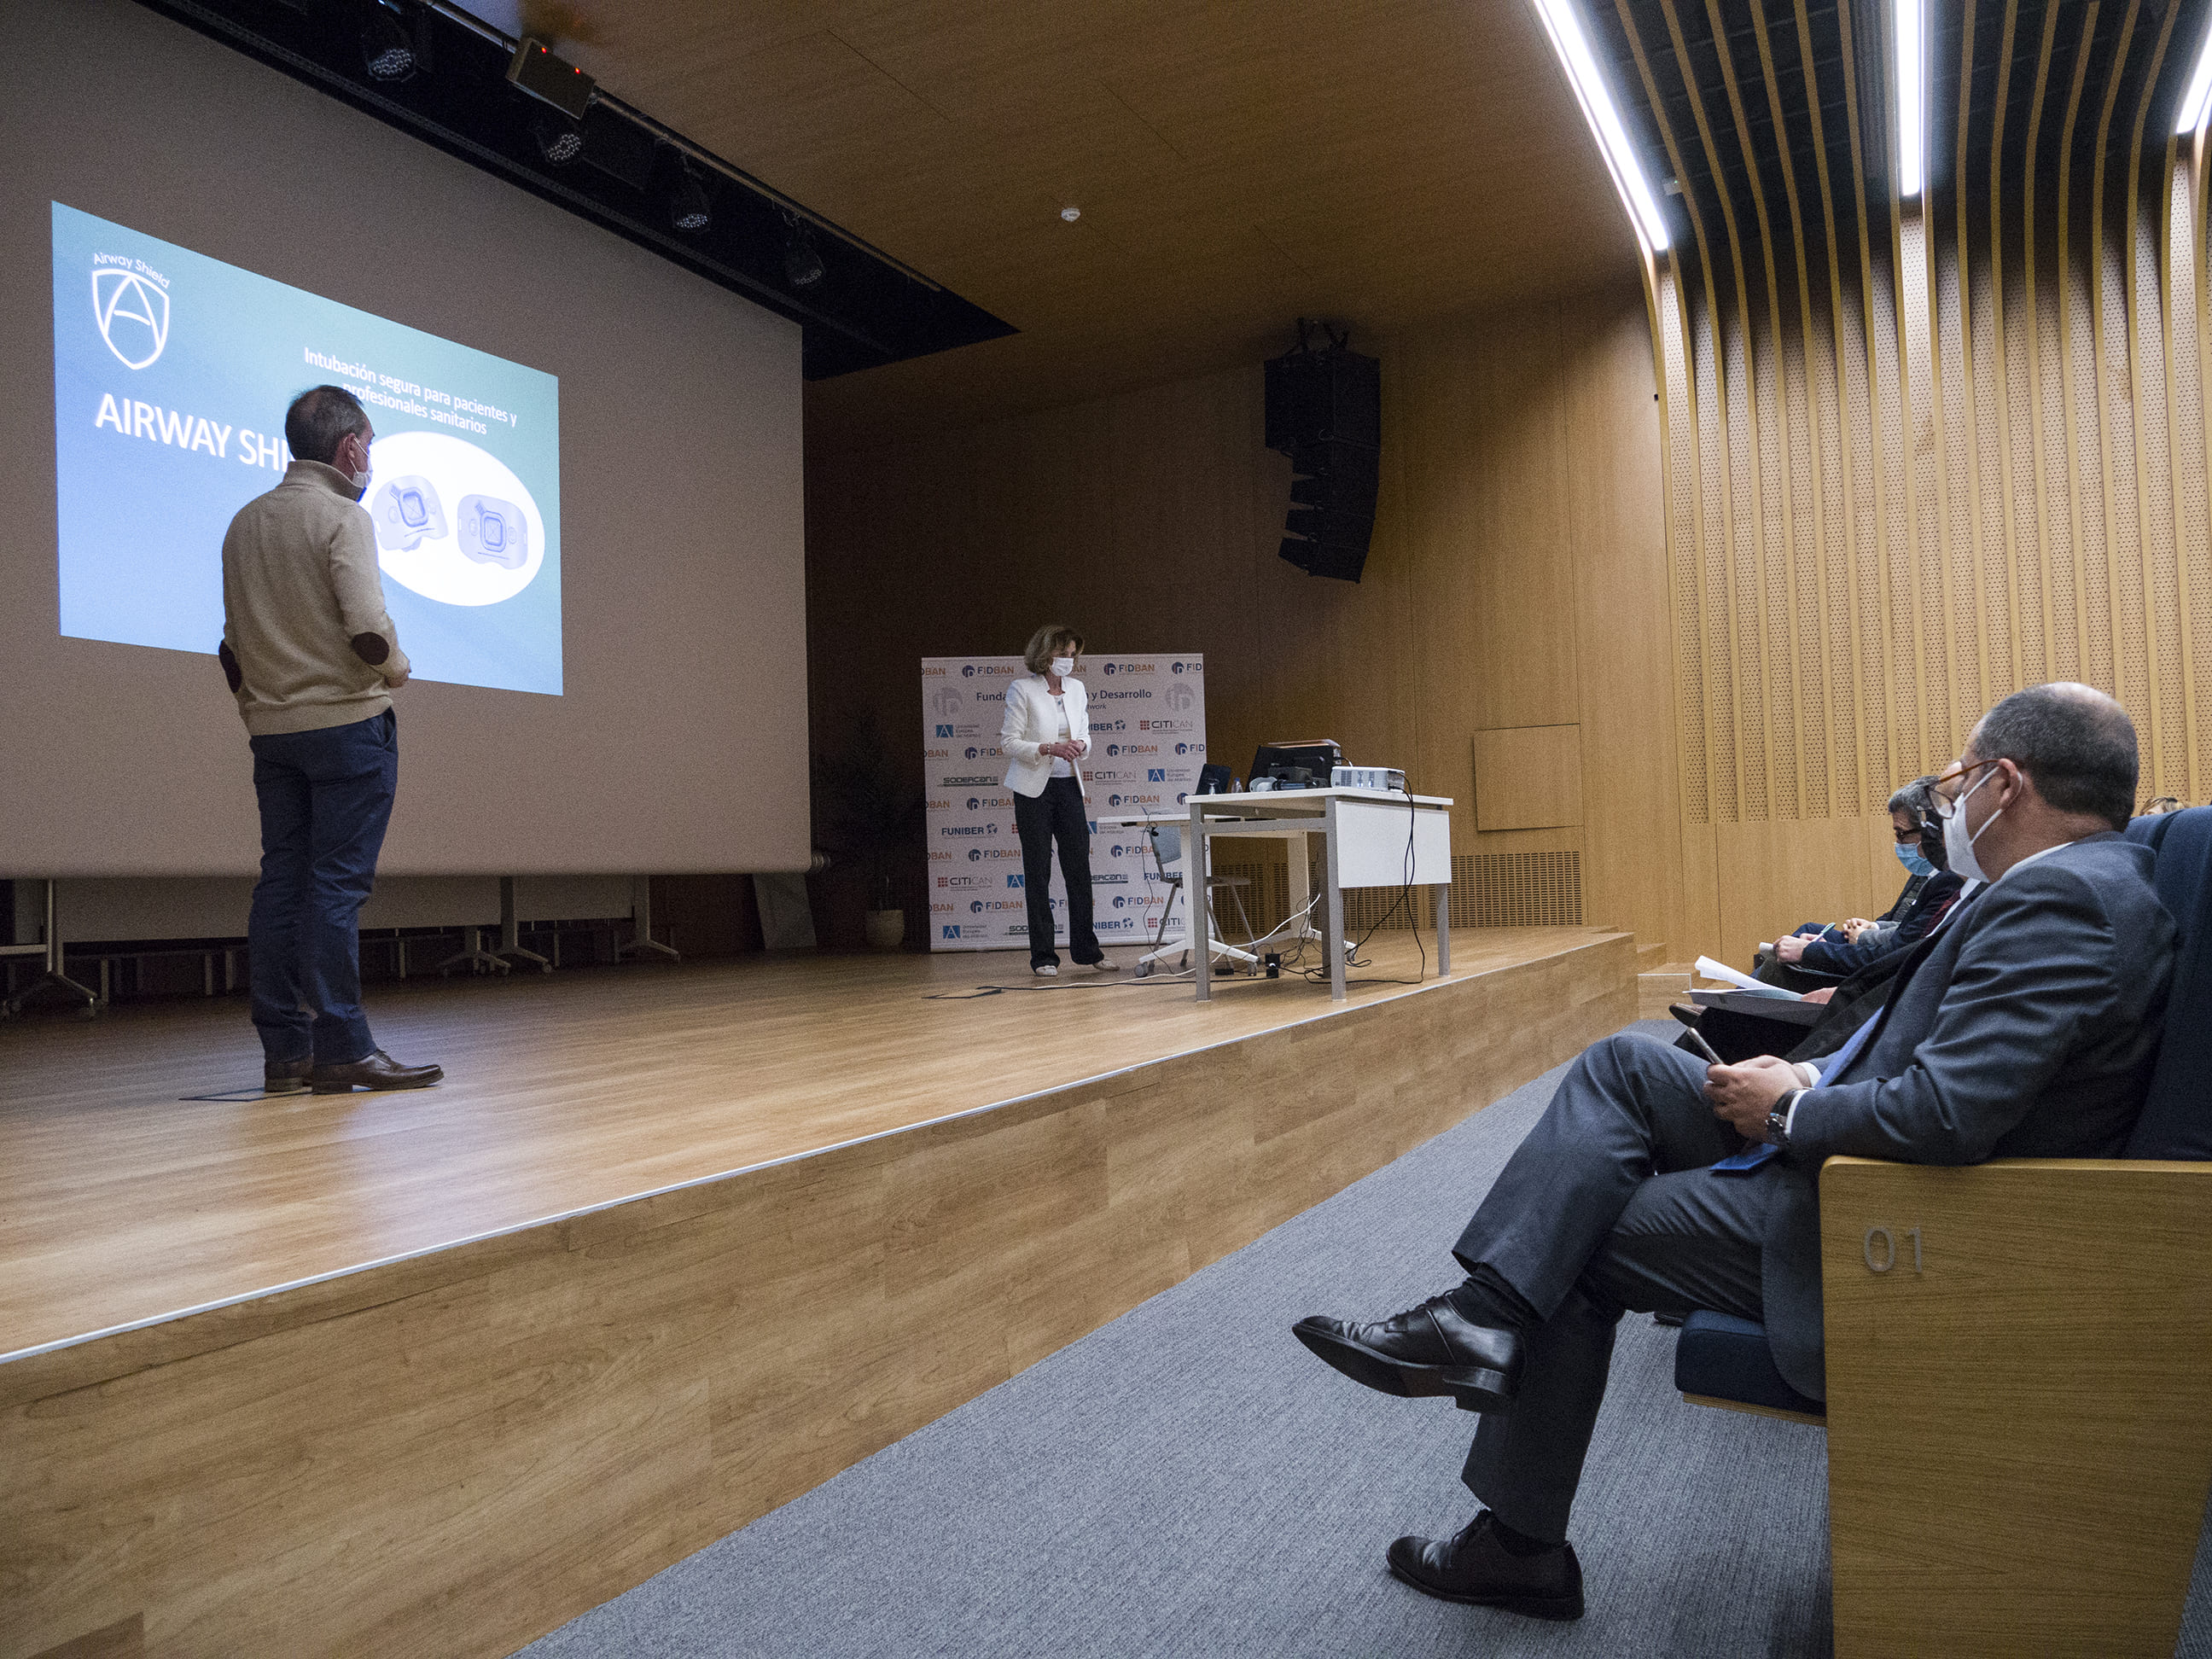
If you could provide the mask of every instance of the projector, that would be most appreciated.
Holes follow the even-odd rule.
[[[1401,769],[1360,766],[1336,766],[1330,770],[1330,787],[1337,788],[1353,788],[1398,793],[1406,792],[1406,777]]]

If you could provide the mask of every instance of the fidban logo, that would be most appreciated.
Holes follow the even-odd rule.
[[[90,273],[94,317],[102,338],[114,356],[128,368],[137,371],[149,367],[160,357],[166,345],[170,323],[170,298],[160,278],[149,273],[109,265],[96,268]]]

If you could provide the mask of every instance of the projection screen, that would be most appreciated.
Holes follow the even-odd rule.
[[[357,388],[378,429],[368,492],[388,605],[416,677],[398,693],[402,782],[381,867],[390,875],[791,870],[809,861],[799,328],[594,227],[125,0],[0,4],[13,54],[10,165],[0,180],[0,336],[17,393],[0,406],[0,875],[202,876],[252,872],[258,848],[247,740],[212,653],[221,630],[220,537],[231,512],[282,477],[284,402],[325,380]]]

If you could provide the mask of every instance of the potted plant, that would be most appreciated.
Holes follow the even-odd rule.
[[[848,740],[839,752],[815,757],[813,770],[817,801],[826,847],[838,858],[862,873],[870,906],[865,923],[868,945],[878,951],[896,950],[904,942],[905,918],[891,893],[895,859],[919,839],[925,820],[925,796],[903,782],[875,714],[865,711],[855,718]]]

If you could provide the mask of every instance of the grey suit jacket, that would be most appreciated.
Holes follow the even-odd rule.
[[[1955,1166],[1999,1158],[2118,1157],[2142,1103],[2159,1049],[2172,971],[2177,931],[2150,885],[2150,850],[2107,832],[2068,845],[2008,872],[1907,959],[1863,1050],[1800,1101],[1766,1216],[1761,1295],[1776,1364],[1802,1393],[1826,1397],[1816,1177],[1821,1160],[1836,1154]]]

